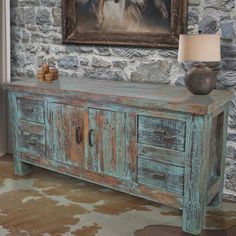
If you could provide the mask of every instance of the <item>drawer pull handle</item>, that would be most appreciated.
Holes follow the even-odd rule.
[[[164,180],[169,176],[166,174],[153,174],[153,178],[160,180]]]
[[[167,131],[163,129],[156,129],[154,132],[162,135],[165,136],[167,135]]]
[[[92,129],[90,129],[89,134],[89,144],[92,148],[94,145],[92,135],[93,137],[93,134],[94,130]]]
[[[24,112],[33,113],[34,113],[34,109],[27,108],[23,109],[26,111]]]
[[[77,127],[79,128],[76,128],[76,141],[79,145],[81,143],[83,138],[82,137],[81,127]]]
[[[35,146],[36,144],[36,142],[32,141],[28,141],[27,144],[31,146]]]

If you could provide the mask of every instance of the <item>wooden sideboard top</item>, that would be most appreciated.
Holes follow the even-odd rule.
[[[168,85],[161,85],[137,83],[122,82],[98,80],[63,78],[50,84],[41,82],[36,80],[23,80],[10,83],[7,85],[7,89],[10,90],[22,92],[26,92],[59,96],[66,96],[69,98],[78,98],[82,100],[100,101],[105,103],[109,102],[144,108],[176,111],[181,112],[186,112],[195,114],[204,115],[211,113],[223,106],[231,100],[233,96],[232,92],[224,90],[214,90],[209,96],[200,96],[192,95],[185,87],[176,87]]]

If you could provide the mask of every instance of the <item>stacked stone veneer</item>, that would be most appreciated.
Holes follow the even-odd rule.
[[[183,79],[184,71],[181,66],[177,63],[177,50],[169,49],[159,49],[139,48],[100,46],[86,46],[62,45],[61,10],[61,0],[11,0],[11,37],[12,79],[34,79],[37,68],[44,62],[48,62],[52,66],[58,67],[61,75],[72,76],[75,80],[80,77],[92,79],[103,79],[121,81],[135,81],[183,86]],[[236,38],[235,40],[236,19],[235,0],[189,0],[188,33],[195,33],[199,31],[205,33],[214,33],[219,32],[222,36],[222,55],[223,59],[221,71],[218,75],[218,87],[224,89],[228,89],[236,92]],[[228,197],[236,199],[236,95],[231,105],[227,152],[225,191]]]

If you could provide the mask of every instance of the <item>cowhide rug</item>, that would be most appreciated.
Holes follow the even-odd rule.
[[[101,236],[185,236],[189,235],[181,231],[181,212],[177,210],[134,197],[89,183],[68,177],[35,167],[32,173],[24,177],[18,177],[14,176],[11,158],[5,157],[0,159],[0,236],[22,236],[26,235],[33,236],[43,235],[44,236],[56,235]],[[223,210],[216,210],[212,209],[208,210],[206,224],[206,229],[201,236],[231,236],[236,235],[236,203],[228,202],[223,203]]]

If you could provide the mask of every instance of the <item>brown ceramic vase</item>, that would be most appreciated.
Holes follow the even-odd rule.
[[[192,93],[196,95],[207,95],[211,93],[214,88],[215,90],[216,86],[216,74],[212,69],[205,65],[206,64],[201,63],[194,66],[186,75],[185,80],[185,84],[189,91]]]

